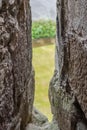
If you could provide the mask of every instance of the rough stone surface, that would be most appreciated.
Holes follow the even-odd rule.
[[[32,67],[32,54],[31,35],[31,13],[30,9],[29,2],[28,0],[0,0],[0,130],[24,130],[25,127],[27,123],[31,121],[32,110],[34,94],[34,73]]]
[[[86,124],[85,126],[82,122],[78,122],[80,123],[77,123],[77,130],[87,130]]]
[[[32,119],[32,123],[29,123],[26,128],[26,130],[59,130],[57,122],[53,120],[52,122],[49,122],[46,116],[44,115],[35,108],[33,108]]]
[[[44,115],[38,110],[34,107],[33,109],[32,116],[32,121],[35,125],[40,126],[41,126],[48,122],[48,118]]]
[[[49,93],[49,97],[51,105],[52,112],[54,116],[54,119],[57,120],[60,129],[63,130],[87,130],[87,80],[87,14],[87,1],[85,0],[57,0],[57,30],[56,45],[55,64],[55,70],[54,75],[50,83]]]
[[[34,125],[36,124],[31,124],[27,125],[26,130],[59,130],[57,123],[53,122],[49,123],[48,122],[44,125],[40,126]]]

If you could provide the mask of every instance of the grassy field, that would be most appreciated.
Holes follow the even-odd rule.
[[[33,48],[33,64],[35,71],[35,99],[34,106],[37,108],[44,114],[48,117],[49,121],[51,121],[52,117],[51,113],[49,100],[48,97],[48,93],[49,83],[52,77],[54,69],[54,47],[55,49],[54,45],[48,45],[50,46],[45,46]]]

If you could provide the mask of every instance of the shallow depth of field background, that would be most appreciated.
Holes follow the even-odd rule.
[[[49,39],[54,38],[55,40],[56,30],[56,26],[55,22],[56,16],[56,0],[31,0],[32,18],[32,40],[34,41],[33,52],[33,64],[35,71],[35,97],[34,106],[41,112],[48,117],[49,121],[51,121],[52,117],[50,103],[49,104],[48,94],[49,84],[51,79],[54,72],[54,57],[55,45],[47,42],[44,42],[43,47],[40,42],[39,45],[38,47],[37,42],[35,44],[35,40],[41,39],[41,41],[44,39],[48,38]]]

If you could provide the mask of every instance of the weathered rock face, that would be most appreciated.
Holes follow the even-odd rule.
[[[87,23],[87,1],[85,0],[61,0],[57,0],[57,29],[56,48],[56,63],[55,72],[50,84],[49,95],[53,116],[54,114],[54,119],[58,121],[58,124],[61,130],[87,130],[87,80]]]
[[[0,0],[0,130],[24,130],[25,127],[27,123],[31,121],[31,116],[33,103],[34,93],[34,73],[32,69],[32,54],[31,35],[31,13],[30,9],[29,2],[28,0]]]

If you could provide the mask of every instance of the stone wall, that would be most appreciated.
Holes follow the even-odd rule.
[[[28,0],[0,0],[0,130],[24,130],[25,127],[27,123],[31,121],[32,110],[34,95],[34,73],[32,67],[32,53],[31,34],[31,12],[29,2]]]
[[[56,47],[55,70],[54,75],[50,83],[49,94],[52,112],[54,116],[54,119],[57,120],[60,130],[87,130],[87,1],[85,0],[74,0],[76,1],[70,0],[57,0],[57,30]]]

